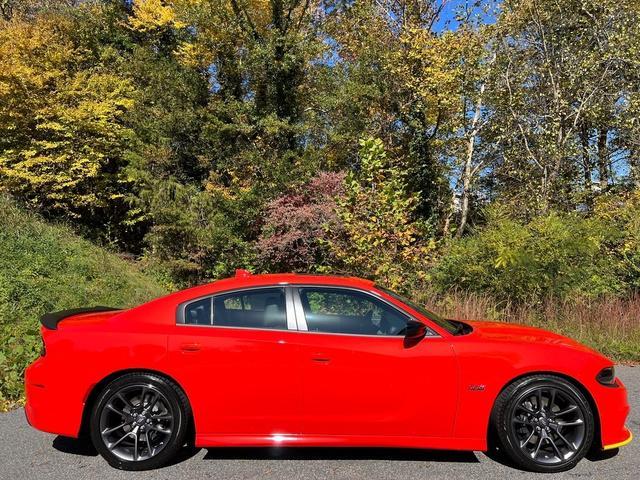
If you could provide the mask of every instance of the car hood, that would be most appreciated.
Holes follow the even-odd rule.
[[[543,329],[524,325],[505,322],[475,321],[463,321],[473,327],[473,333],[485,339],[490,340],[529,343],[540,343],[552,345],[561,345],[585,351],[586,352],[599,354],[599,353],[580,343],[568,337]]]

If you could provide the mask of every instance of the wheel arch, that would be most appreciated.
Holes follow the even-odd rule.
[[[493,432],[493,419],[495,412],[496,403],[503,391],[511,385],[520,380],[528,377],[540,375],[549,375],[561,378],[569,382],[581,392],[587,400],[593,412],[594,420],[594,435],[593,442],[590,449],[599,448],[601,443],[600,413],[593,397],[587,388],[577,379],[561,372],[540,370],[526,372],[519,375],[506,382],[498,392],[493,400],[486,435],[488,445],[494,444],[496,432]]]
[[[89,433],[89,422],[91,415],[91,411],[102,389],[112,381],[121,376],[128,374],[135,373],[152,374],[166,379],[174,383],[182,392],[188,403],[189,410],[191,413],[189,416],[189,422],[187,434],[191,442],[194,438],[195,434],[195,425],[194,416],[192,412],[190,400],[181,384],[173,377],[161,371],[145,368],[131,368],[129,369],[124,369],[112,372],[92,386],[88,393],[84,404],[81,421],[79,435],[88,437]]]

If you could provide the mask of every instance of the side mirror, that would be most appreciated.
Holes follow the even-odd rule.
[[[405,339],[412,341],[418,341],[427,335],[427,327],[422,323],[418,321],[414,320],[408,320],[406,327],[405,334]]]

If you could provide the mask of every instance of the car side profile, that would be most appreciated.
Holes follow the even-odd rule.
[[[25,371],[27,421],[38,430],[76,438],[87,433],[98,451],[113,467],[135,471],[163,466],[188,442],[200,447],[233,446],[366,446],[487,451],[495,442],[517,466],[531,471],[554,472],[570,469],[590,450],[615,449],[631,441],[632,433],[624,426],[629,409],[626,390],[609,359],[566,337],[532,327],[496,322],[447,320],[370,281],[356,278],[292,274],[254,275],[240,269],[234,277],[168,295],[127,311],[98,307],[47,314],[42,319],[43,354]]]

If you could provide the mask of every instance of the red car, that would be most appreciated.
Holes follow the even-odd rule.
[[[115,467],[132,470],[155,468],[167,463],[185,443],[194,442],[196,446],[373,446],[486,451],[495,441],[520,468],[551,473],[572,468],[590,449],[613,449],[630,442],[632,434],[624,425],[629,409],[625,387],[615,375],[612,361],[568,338],[536,328],[503,323],[447,320],[372,282],[355,278],[289,274],[253,275],[241,270],[232,278],[178,292],[126,311],[97,307],[45,315],[42,319],[43,354],[26,370],[27,420],[36,429],[71,437],[89,433],[97,450]]]

